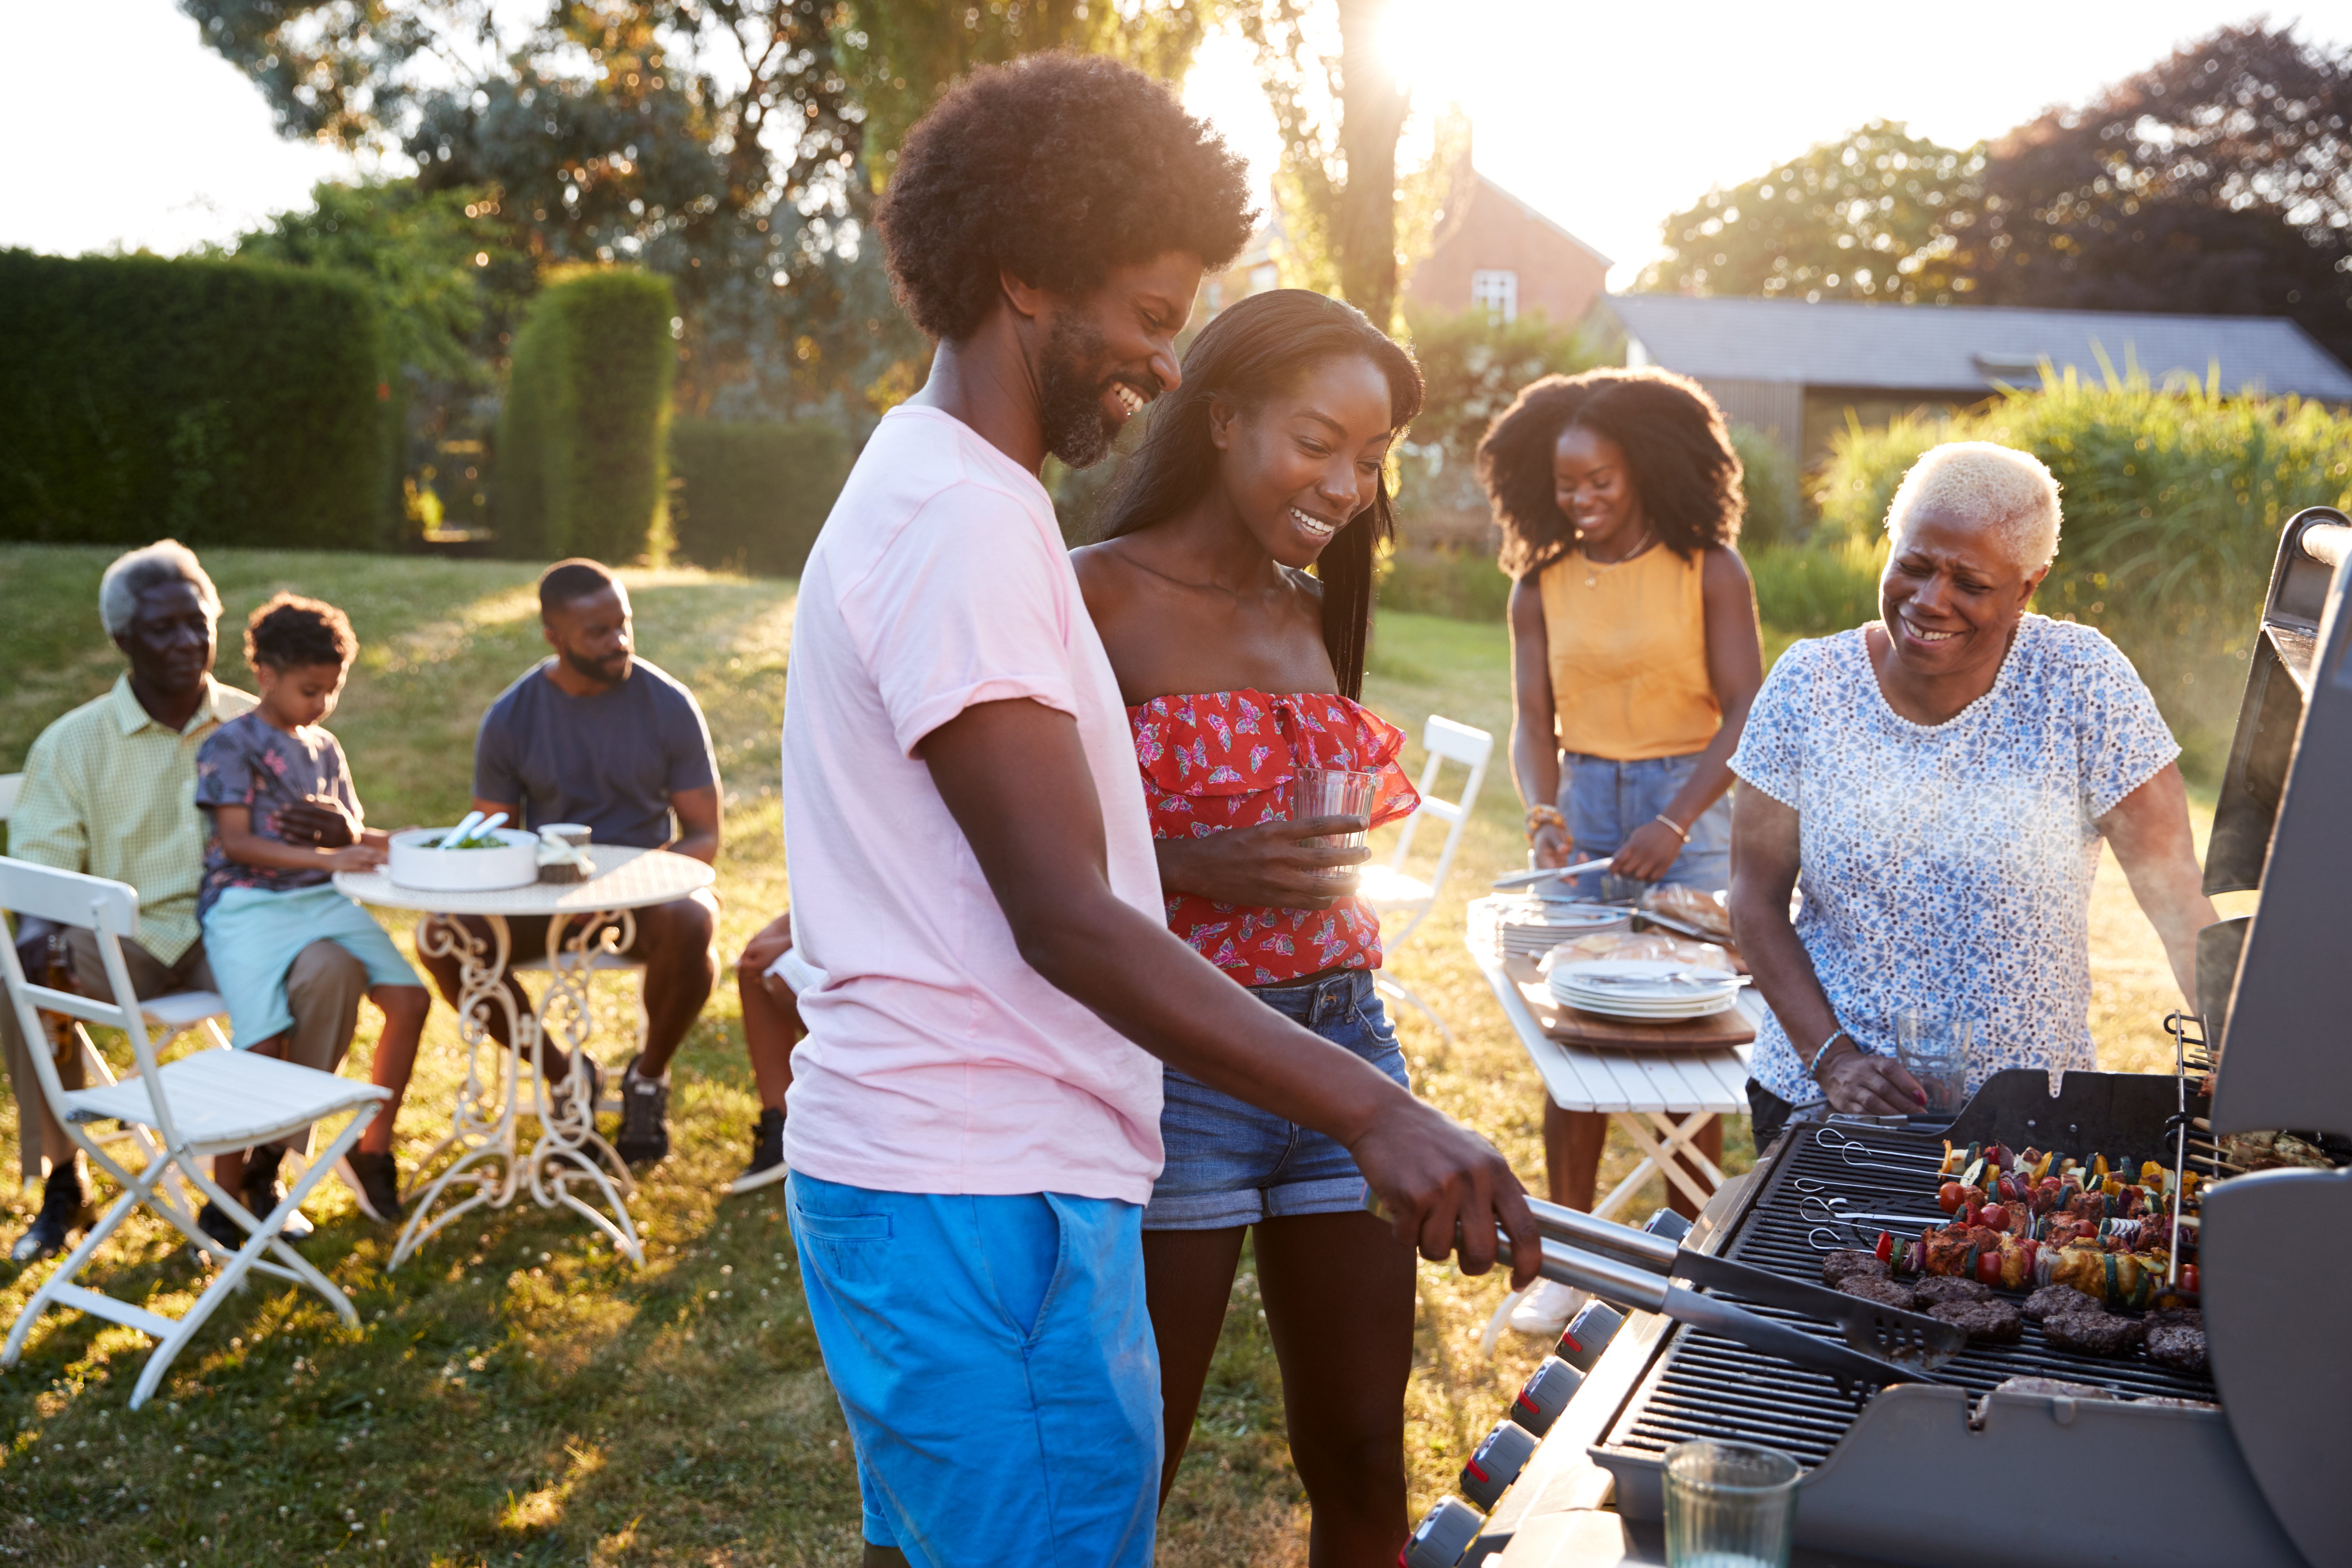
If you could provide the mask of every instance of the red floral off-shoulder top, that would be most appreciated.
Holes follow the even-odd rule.
[[[1287,817],[1290,784],[1300,765],[1380,773],[1370,820],[1375,826],[1411,814],[1420,800],[1397,761],[1405,735],[1354,701],[1331,693],[1268,694],[1246,689],[1161,697],[1129,710],[1155,837],[1200,837]],[[1171,931],[1245,986],[1276,985],[1329,968],[1378,968],[1381,958],[1378,914],[1353,896],[1322,910],[1233,906],[1190,895],[1172,895],[1165,900]]]

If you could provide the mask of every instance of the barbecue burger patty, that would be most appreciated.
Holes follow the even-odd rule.
[[[1993,1290],[1978,1280],[1948,1276],[1930,1275],[1921,1278],[1915,1289],[1916,1297],[1924,1306],[1950,1302],[1989,1301],[1994,1299]]]
[[[2137,1320],[2119,1317],[2096,1308],[2045,1317],[2042,1323],[2044,1333],[2054,1346],[2075,1352],[2107,1357],[2116,1356],[2138,1342],[2146,1336],[2146,1325]]]
[[[1927,1306],[1927,1315],[1962,1329],[1971,1341],[1997,1343],[2015,1342],[2021,1338],[2022,1321],[2016,1308],[2005,1300],[1992,1299],[1981,1300],[1945,1300]]]
[[[2101,1310],[2101,1305],[2096,1300],[2069,1285],[2053,1284],[2037,1289],[2028,1297],[2021,1309],[2024,1317],[2038,1322],[2083,1311]]]
[[[1835,1287],[1840,1292],[1906,1311],[1915,1310],[1915,1293],[1909,1287],[1891,1279],[1876,1278],[1862,1273],[1853,1273],[1844,1278]]]
[[[2149,1361],[2185,1373],[2202,1374],[2209,1370],[2207,1333],[2201,1328],[2181,1323],[2150,1325],[2147,1331],[2147,1352]]]
[[[1846,1279],[1856,1276],[1882,1280],[1890,1277],[1889,1265],[1871,1252],[1853,1249],[1839,1249],[1829,1252],[1822,1260],[1822,1274],[1823,1283],[1833,1289],[1840,1288]]]

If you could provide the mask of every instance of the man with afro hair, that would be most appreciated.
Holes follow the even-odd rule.
[[[795,610],[783,733],[784,824],[800,957],[822,975],[797,1000],[808,1034],[795,1052],[786,1127],[790,1202],[812,1320],[857,1452],[867,1564],[1149,1564],[1161,1461],[1159,1375],[1145,1301],[1139,1219],[1160,1167],[1160,1063],[1341,1142],[1423,1256],[1487,1268],[1507,1226],[1524,1286],[1539,1250],[1522,1193],[1499,1154],[1367,1064],[1261,1005],[1169,931],[1124,700],[1084,604],[1038,469],[1049,452],[1074,465],[1100,459],[1125,422],[1181,379],[1174,346],[1205,270],[1236,254],[1250,224],[1239,162],[1160,85],[1113,61],[1048,54],[973,74],[909,132],[878,220],[899,298],[939,345],[924,389],[881,421],[809,555]]]

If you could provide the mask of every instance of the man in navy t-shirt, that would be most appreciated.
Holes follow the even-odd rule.
[[[574,559],[551,566],[538,583],[543,633],[554,654],[514,681],[487,710],[478,731],[473,805],[526,828],[567,822],[590,827],[594,843],[672,850],[713,864],[720,841],[721,801],[715,760],[703,714],[689,689],[634,653],[630,603],[625,586],[598,563]],[[624,1074],[617,1152],[631,1164],[650,1163],[667,1155],[668,1064],[714,987],[716,899],[708,891],[635,911],[635,940],[626,955],[644,963],[647,1031],[644,1049]],[[419,957],[454,1006],[459,997],[459,966],[453,952],[435,956],[418,943]],[[509,918],[513,952],[519,957],[546,951],[545,918]],[[570,1083],[569,1060],[550,1059],[545,1066],[551,1086]],[[488,1026],[504,1042],[504,1016],[493,1008]],[[585,1091],[595,1097],[600,1075],[590,1062]]]

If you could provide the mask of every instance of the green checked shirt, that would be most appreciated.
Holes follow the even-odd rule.
[[[126,673],[107,694],[69,711],[39,734],[26,759],[23,790],[9,823],[9,854],[19,859],[129,883],[141,897],[141,943],[162,963],[175,964],[201,936],[196,911],[207,826],[194,802],[197,756],[203,742],[220,724],[256,707],[256,698],[207,678],[205,699],[184,730],[175,732],[153,720],[134,697]]]

